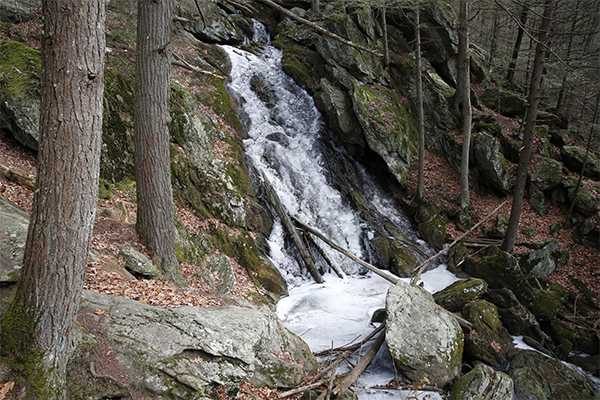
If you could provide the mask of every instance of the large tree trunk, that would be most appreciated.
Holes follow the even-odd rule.
[[[529,107],[526,116],[523,143],[523,148],[520,154],[519,163],[516,173],[517,177],[514,191],[513,200],[506,236],[502,244],[501,249],[507,252],[512,252],[514,248],[521,212],[533,140],[538,104],[538,94],[540,90],[547,43],[555,7],[556,0],[546,0],[542,22],[534,60],[533,71],[528,98]]]
[[[525,27],[526,22],[528,17],[529,7],[528,3],[524,3],[520,16],[518,30],[517,35],[510,62],[509,62],[506,80],[509,82],[513,81],[516,66],[524,33]]]
[[[174,211],[170,170],[170,145],[169,124],[170,114],[169,105],[170,91],[171,27],[173,4],[172,0],[138,0],[138,7],[134,116],[136,184],[137,192],[137,229],[154,257],[154,261],[161,270],[165,278],[177,284],[185,285],[186,281],[182,275],[175,254],[175,238]]]
[[[37,181],[24,257],[24,265],[14,300],[2,320],[2,352],[22,357],[22,361],[34,362],[36,354],[43,355],[41,366],[52,369],[47,377],[51,386],[60,382],[66,371],[66,366],[74,347],[73,332],[84,280],[93,228],[97,200],[102,121],[102,112],[105,41],[104,23],[105,17],[104,1],[46,0],[43,4],[44,31],[42,42],[41,126],[37,166]]]
[[[459,198],[459,205],[463,208],[468,207],[470,203],[469,188],[469,154],[471,131],[471,125],[472,113],[470,97],[470,64],[469,41],[469,0],[461,0],[460,3],[459,20],[460,20],[458,57],[459,69],[457,100],[461,107],[461,113],[463,125],[462,134],[463,141],[461,157],[461,165],[460,174],[461,190]]]

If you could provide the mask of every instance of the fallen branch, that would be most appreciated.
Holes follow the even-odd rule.
[[[358,349],[373,338],[375,335],[385,328],[387,322],[383,322],[381,325],[374,330],[362,340],[360,342],[350,345],[340,347],[322,351],[314,354],[316,356],[322,356],[329,355],[335,352],[341,352],[354,351]]]
[[[21,173],[13,170],[1,164],[0,165],[0,171],[5,175],[7,179],[24,187],[31,190],[35,189],[36,182],[34,178],[25,173]]]
[[[285,8],[277,4],[270,0],[257,0],[260,2],[280,12],[286,16],[311,28],[322,34],[335,40],[341,43],[357,49],[363,51],[364,51],[381,58],[383,55],[370,49],[366,47],[341,37],[314,23],[298,16]]]
[[[299,252],[309,272],[317,283],[321,283],[325,282],[314,263],[308,250],[301,239],[295,226],[281,201],[263,171],[261,171],[265,188],[266,194],[272,207],[273,207],[281,220],[287,232],[291,237]]]
[[[428,265],[430,261],[438,257],[442,254],[448,251],[456,244],[484,223],[501,209],[504,205],[508,203],[509,199],[507,199],[500,205],[489,214],[482,220],[456,239],[447,247],[443,249],[439,252],[433,256],[426,260],[413,270],[417,272],[415,276],[411,281],[411,284],[416,284],[419,280],[422,273]]]
[[[202,74],[212,76],[221,80],[225,79],[225,76],[218,75],[212,72],[204,70],[190,64],[186,61],[180,57],[173,53],[173,55],[175,59],[171,61],[171,64],[177,66],[182,67],[191,71]]]
[[[310,242],[317,250],[321,255],[326,262],[330,267],[338,276],[338,277],[342,279],[346,278],[346,274],[340,269],[340,267],[331,260],[322,247],[311,235],[305,235]]]
[[[322,234],[316,230],[299,220],[297,216],[291,216],[292,220],[301,228],[316,236],[327,244],[334,249],[345,255],[362,266],[373,272],[394,284],[397,283],[399,279],[366,262],[362,260],[343,248],[327,238]]]
[[[334,395],[339,396],[343,394],[358,378],[362,372],[366,369],[373,359],[379,350],[383,343],[385,339],[385,333],[381,333],[371,348],[367,352],[364,357],[360,359],[360,360],[350,373],[347,374],[342,380],[338,386],[332,391]]]

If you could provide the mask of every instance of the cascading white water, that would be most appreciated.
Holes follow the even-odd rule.
[[[310,96],[283,73],[281,65],[281,51],[267,45],[257,54],[229,46],[223,46],[230,58],[232,66],[228,88],[239,102],[242,119],[248,130],[248,138],[244,140],[245,151],[253,169],[264,172],[289,212],[315,227],[332,240],[359,257],[369,258],[363,242],[372,238],[366,223],[360,219],[359,214],[343,201],[342,195],[328,182],[324,156],[319,141],[326,133],[321,116]],[[328,251],[328,256],[349,275],[343,280],[331,274],[324,275],[326,282],[321,285],[312,284],[305,271],[285,244],[283,226],[276,220],[269,239],[271,261],[279,270],[290,287],[290,295],[278,303],[278,314],[288,328],[302,337],[314,351],[345,344],[369,333],[374,328],[369,319],[375,310],[384,306],[386,293],[390,283],[378,276],[370,273],[365,275],[362,267],[336,252]],[[364,197],[389,221],[402,230],[408,229],[408,223],[384,194],[378,192],[376,186],[367,182],[369,177],[362,167],[356,165],[356,171],[364,180]],[[371,366],[370,378],[362,383],[366,386],[386,383],[396,375],[390,357],[385,347],[378,356],[378,361]],[[268,37],[262,26],[255,26],[255,39],[268,44]],[[358,396],[365,399],[384,398],[386,394],[364,391]],[[395,391],[386,398],[398,398],[399,392]]]

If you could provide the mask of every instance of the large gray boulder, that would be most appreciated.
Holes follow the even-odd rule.
[[[559,187],[563,179],[562,172],[563,165],[560,162],[550,158],[543,158],[539,164],[534,165],[530,174],[530,179],[540,190],[545,191],[551,190]]]
[[[480,182],[485,186],[491,189],[499,195],[503,196],[511,193],[512,182],[509,169],[504,157],[500,151],[500,145],[492,135],[483,132],[475,135],[472,140],[472,159],[479,176]]]
[[[528,276],[532,276],[538,278],[546,278],[555,270],[556,266],[554,259],[548,250],[544,249],[518,254],[519,265],[520,265],[523,272]]]
[[[504,115],[512,117],[524,115],[527,104],[526,99],[513,92],[511,92],[501,87],[496,86],[488,89],[480,96],[480,101],[487,107]]]
[[[101,392],[95,398],[110,395],[102,391],[110,382],[147,393],[153,398],[172,398],[173,393],[184,391],[190,392],[187,397],[180,394],[173,398],[189,398],[193,394],[220,384],[231,384],[246,380],[258,387],[291,387],[299,384],[306,373],[314,373],[318,365],[306,343],[285,329],[275,314],[266,307],[256,308],[248,304],[205,308],[187,307],[164,309],[150,306],[131,300],[88,291],[84,291],[80,317],[83,339],[78,348],[78,365],[70,365],[71,374],[90,373],[85,387],[91,391]],[[122,374],[109,374],[103,369],[110,354],[114,354],[112,371],[119,370]],[[101,355],[89,349],[95,344],[102,343],[105,347]],[[97,380],[98,375],[105,379]]]
[[[451,316],[442,310],[434,301],[432,296],[423,288],[400,281],[388,290],[386,305],[387,314],[386,339],[390,352],[398,369],[410,379],[416,382],[426,379],[433,385],[443,387],[453,382],[460,376],[464,338],[463,333],[457,321]]]
[[[524,350],[519,350],[513,359],[509,368],[508,373],[513,380],[515,387],[515,400],[544,400],[548,399],[559,400],[594,400],[600,398],[600,391],[590,383],[587,377],[559,361],[536,351]]]
[[[244,21],[240,15],[227,13],[214,2],[210,1],[205,1],[199,2],[192,0],[184,0],[179,2],[175,9],[175,14],[188,20],[189,22],[182,22],[183,29],[191,33],[200,40],[207,43],[230,44],[241,44],[244,40],[244,33],[240,27],[242,25],[249,34],[251,27]]]
[[[9,41],[0,46],[0,73],[6,74],[5,84],[0,85],[0,129],[5,129],[11,132],[15,138],[25,146],[33,150],[37,150],[40,126],[40,95],[39,91],[41,67],[41,55],[39,51],[26,46],[22,43]]]
[[[29,216],[17,206],[0,195],[0,284],[12,283],[17,281],[22,267],[29,222]]]
[[[454,386],[450,395],[449,400],[479,400],[483,399],[492,400],[513,400],[514,391],[512,379],[505,373],[493,370],[492,368],[484,364],[478,364],[475,368],[460,378]]]

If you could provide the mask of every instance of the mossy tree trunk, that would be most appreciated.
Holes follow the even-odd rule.
[[[16,361],[28,364],[29,380],[38,392],[48,388],[52,393],[46,393],[42,398],[59,398],[67,364],[74,348],[73,331],[78,311],[88,258],[97,201],[101,138],[105,39],[105,2],[101,0],[78,1],[72,0],[44,0],[42,9],[44,23],[42,44],[41,127],[37,165],[37,185],[34,195],[31,219],[25,250],[23,270],[14,299],[1,321],[2,335],[2,353],[16,356]],[[48,379],[43,385],[31,374]]]
[[[523,136],[523,148],[520,154],[518,167],[516,173],[517,177],[514,191],[513,200],[509,222],[506,235],[501,247],[502,251],[512,252],[514,248],[519,224],[532,147],[536,119],[538,106],[538,95],[540,90],[543,73],[544,62],[549,38],[549,34],[556,4],[556,0],[546,0],[534,59],[533,70],[528,98],[528,108],[525,120],[525,126]]]
[[[137,192],[137,229],[154,257],[154,261],[168,280],[180,285],[186,284],[175,255],[175,237],[174,210],[170,171],[169,132],[170,64],[172,50],[171,39],[173,4],[172,0],[138,0],[138,11],[136,58],[134,119],[136,184]]]

